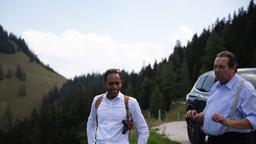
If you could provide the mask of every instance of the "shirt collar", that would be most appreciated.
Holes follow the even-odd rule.
[[[223,85],[218,81],[217,87],[218,85],[218,87],[223,86],[228,87],[226,88],[231,89],[235,88],[235,86],[238,82],[239,80],[238,75],[236,72],[233,77],[225,84]]]
[[[118,99],[116,98],[121,99],[124,97],[124,94],[119,91],[118,95],[113,99],[111,100]],[[107,96],[108,92],[105,92],[104,97],[107,98]]]
[[[217,85],[218,87],[223,86],[227,87],[229,89],[234,89],[239,80],[238,75],[237,73],[235,74],[234,75],[226,84],[222,85],[219,80],[218,83]]]

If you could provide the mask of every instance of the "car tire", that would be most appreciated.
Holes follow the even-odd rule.
[[[190,119],[186,119],[187,125],[187,129],[188,137],[191,143],[192,144],[203,144],[205,143],[205,139],[206,135],[204,133],[201,128],[201,125],[199,123],[195,122]]]

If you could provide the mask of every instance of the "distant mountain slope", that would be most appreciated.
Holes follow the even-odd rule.
[[[0,24],[0,53],[11,54],[22,51],[29,59],[32,62],[34,62],[44,67],[50,71],[54,71],[53,69],[46,65],[42,62],[40,60],[37,56],[37,55],[32,52],[28,47],[24,40],[25,39],[19,38],[15,35],[13,33],[9,33],[3,29],[3,28]]]
[[[37,61],[33,61],[31,57],[30,57],[22,51],[16,51],[13,53],[6,53],[0,52],[0,128],[7,129],[10,127],[11,123],[15,122],[17,118],[22,119],[30,116],[32,110],[35,108],[40,109],[41,105],[44,95],[47,95],[49,90],[54,88],[54,86],[61,87],[66,80],[63,76],[59,75],[50,68],[48,68]],[[14,47],[19,47],[19,44],[17,42],[8,40]],[[0,43],[6,43],[6,41],[0,39]]]

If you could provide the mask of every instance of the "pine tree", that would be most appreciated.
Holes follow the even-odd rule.
[[[1,63],[0,64],[0,80],[3,80],[4,78],[4,73]]]
[[[150,99],[149,97],[153,90],[152,86],[153,84],[151,79],[147,77],[146,76],[140,85],[140,90],[141,88],[139,96],[141,97],[139,97],[141,108],[144,109],[148,109],[150,106]]]
[[[13,122],[12,114],[12,110],[11,110],[9,105],[8,105],[4,115],[4,119],[3,117],[4,123],[3,130],[8,131],[12,126],[12,120]]]
[[[20,64],[18,64],[16,68],[15,75],[16,73],[17,78],[23,81],[27,80],[26,79],[26,75],[25,72],[22,71]]]
[[[40,125],[40,115],[38,114],[36,109],[33,109],[32,114],[31,112],[30,128],[31,128],[30,141],[33,144],[39,144],[41,141]]]
[[[127,88],[125,92],[127,95],[133,96],[134,94],[133,90],[134,91],[133,85],[132,87],[131,83],[129,83]]]
[[[26,90],[26,86],[24,85],[20,85],[18,93],[18,97],[19,96],[23,97],[26,96],[26,92],[27,94]]]
[[[188,69],[186,61],[183,61],[183,63],[181,67],[181,75],[180,73],[181,78],[179,82],[177,84],[177,89],[176,87],[177,95],[178,95],[182,97],[186,97],[185,96],[189,91],[191,88],[192,84],[189,78]]]
[[[222,37],[219,33],[212,33],[209,37],[209,38],[206,44],[205,50],[205,54],[202,59],[202,65],[200,71],[200,73],[207,71],[212,69],[213,67],[214,60],[217,54],[218,53],[226,49],[225,44],[225,42]]]
[[[6,137],[7,137],[4,131],[0,129],[0,143],[3,144],[7,144]]]
[[[8,68],[6,76],[9,80],[10,79],[13,77],[13,73],[11,69],[9,68]]]
[[[169,61],[169,62],[164,64],[157,75],[158,76],[157,81],[158,84],[159,82],[159,87],[161,92],[163,96],[163,104],[162,104],[165,110],[168,111],[170,108],[171,103],[173,99],[175,99],[177,95],[176,92],[175,88],[176,84],[176,74],[175,74],[173,61]]]
[[[163,102],[163,96],[158,86],[156,86],[153,92],[150,97],[150,112],[156,119],[158,116],[158,112],[160,109],[163,113],[164,110],[163,105],[164,100]]]

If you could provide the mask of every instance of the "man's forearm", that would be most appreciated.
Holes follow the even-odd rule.
[[[239,120],[226,120],[226,124],[225,121],[223,124],[230,127],[234,128],[238,128],[251,129],[252,127],[249,121],[250,120],[245,119],[241,119]]]
[[[87,138],[88,144],[95,144],[95,137],[96,129],[95,120],[91,118],[93,117],[90,115],[87,122],[86,132],[87,130],[86,134],[87,132]]]
[[[147,144],[148,136],[149,135],[144,135],[142,136],[143,135],[139,136],[138,137],[137,143],[140,144]]]
[[[147,125],[143,117],[141,117],[141,121],[140,123],[136,123],[137,127],[136,128],[138,129],[136,129],[138,136],[138,144],[146,144],[149,136],[149,130]]]
[[[93,128],[89,128],[89,130],[87,127],[87,138],[88,144],[95,144],[95,137]]]
[[[203,125],[204,117],[204,113],[202,112],[200,113],[199,113],[194,116],[194,120],[198,122],[202,125]]]
[[[244,118],[245,119],[232,120],[224,118],[222,115],[215,113],[212,116],[212,120],[220,123],[226,126],[234,128],[240,128],[247,129],[251,129],[252,127],[248,119]]]

